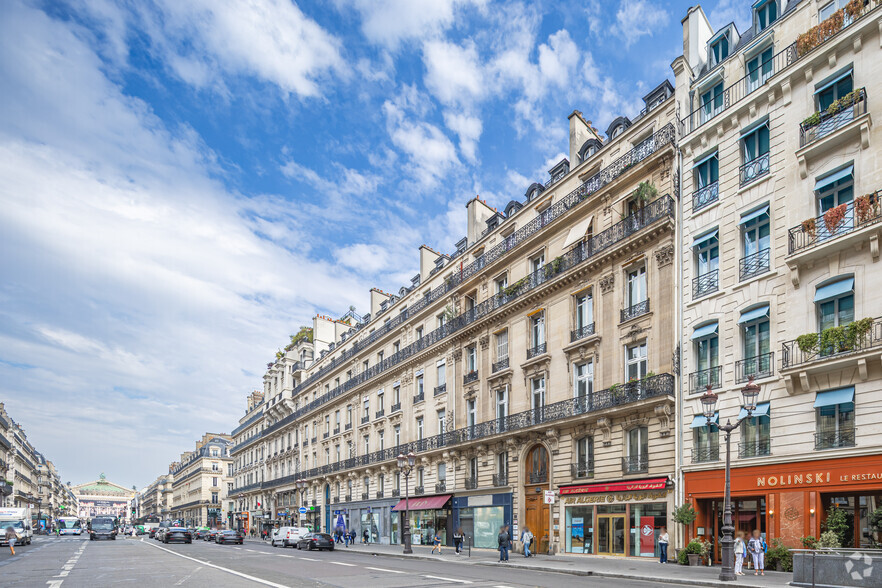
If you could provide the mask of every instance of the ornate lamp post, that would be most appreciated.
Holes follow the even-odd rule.
[[[415,464],[415,454],[411,452],[406,455],[400,453],[397,458],[397,464],[400,471],[405,476],[405,513],[404,522],[402,526],[403,541],[404,547],[403,554],[413,554],[412,550],[409,523],[409,476],[413,469]]]
[[[719,580],[724,581],[736,581],[734,570],[734,531],[730,493],[730,438],[732,431],[738,428],[744,420],[751,417],[753,412],[756,408],[756,401],[759,395],[760,389],[753,381],[752,375],[747,384],[742,390],[743,404],[746,414],[743,418],[739,418],[733,425],[728,419],[725,425],[719,425],[718,428],[724,432],[726,447],[724,507],[721,546],[722,565]],[[718,395],[711,391],[711,385],[709,384],[705,393],[700,397],[703,413],[709,424],[715,415]]]
[[[300,507],[306,507],[305,495],[308,487],[308,483],[302,479],[298,479],[295,483],[296,488],[300,491]]]

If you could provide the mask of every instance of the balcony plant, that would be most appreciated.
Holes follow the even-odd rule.
[[[562,256],[557,256],[559,257],[554,258],[550,263],[544,266],[545,273],[545,277],[549,278],[556,274],[560,272],[562,266],[563,258]]]
[[[803,221],[801,224],[801,227],[804,233],[808,234],[811,239],[814,239],[816,236],[816,218],[812,217]]]
[[[861,195],[855,199],[854,206],[858,221],[861,223],[867,222],[873,219],[876,215],[876,208],[878,204],[878,199],[875,193]]]
[[[848,203],[845,203],[832,208],[826,211],[823,216],[824,222],[828,231],[833,234],[846,215]]]
[[[825,20],[797,37],[797,53],[798,57],[802,57],[816,47],[823,43],[842,29],[845,15],[844,10],[840,9]]]
[[[796,341],[798,347],[803,354],[811,354],[816,351],[819,343],[819,338],[817,333],[808,333],[797,337]]]
[[[852,322],[845,326],[846,336],[846,342],[849,348],[857,347],[863,340],[865,336],[869,333],[872,328],[873,322],[872,318],[867,317],[862,319]]]
[[[634,193],[634,195],[642,207],[658,195],[658,191],[655,185],[647,180],[639,183]]]

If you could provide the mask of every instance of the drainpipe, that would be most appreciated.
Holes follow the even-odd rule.
[[[675,471],[675,505],[683,505],[685,497],[682,467],[683,463],[683,358],[684,353],[683,340],[683,321],[684,297],[683,290],[684,278],[683,255],[683,189],[684,179],[682,150],[678,143],[677,152],[677,167],[679,174],[679,196],[676,203],[677,209],[675,254],[675,267],[679,277],[675,286],[675,295],[677,299],[675,321],[679,353],[676,378],[677,388],[675,415],[675,428],[676,432],[675,445],[676,462]],[[677,531],[675,535],[678,544],[685,548],[685,531],[680,524],[676,524]]]

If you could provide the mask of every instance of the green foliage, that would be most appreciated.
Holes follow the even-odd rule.
[[[867,333],[869,333],[873,324],[873,318],[864,318],[848,324],[845,328],[847,342],[851,348],[857,347],[863,340]]]
[[[509,296],[513,296],[519,293],[520,289],[523,287],[527,280],[526,277],[515,282],[502,290],[502,294],[507,297]]]
[[[792,555],[789,549],[785,548],[783,541],[779,538],[774,538],[765,556],[766,566],[770,568],[779,568],[784,571],[792,572]]]
[[[810,354],[816,351],[818,346],[819,338],[817,333],[809,333],[796,337],[797,345],[804,354]]]
[[[880,507],[875,510],[869,515],[869,522],[872,529],[876,532],[882,532],[882,507]]]
[[[658,195],[658,191],[654,184],[648,181],[640,182],[634,194],[638,201],[645,203],[650,201]]]
[[[827,530],[821,533],[821,535],[816,545],[817,550],[826,548],[833,549],[842,547],[841,543],[835,532]]]
[[[286,352],[291,350],[299,343],[305,340],[309,342],[313,342],[313,331],[312,327],[302,326],[296,334],[290,336],[290,343],[285,348]]]
[[[448,304],[444,309],[442,315],[445,321],[449,321],[456,318],[457,314],[455,309],[452,304]]]
[[[818,541],[814,536],[810,535],[808,536],[801,537],[801,542],[804,549],[817,549]]]
[[[704,543],[698,539],[692,539],[683,550],[681,550],[678,556],[678,563],[682,565],[688,565],[688,554],[702,555],[705,551]]]
[[[852,532],[846,512],[834,505],[828,511],[825,526],[827,532],[832,532],[835,536],[838,542],[839,546],[849,546],[851,542],[850,539]],[[825,532],[821,537],[821,540],[824,541]]]
[[[697,517],[697,513],[691,503],[684,503],[673,510],[673,520],[684,525],[691,525]]]
[[[817,352],[819,347],[823,352],[828,354],[851,350],[860,346],[872,328],[873,318],[864,318],[842,326],[828,328],[821,332],[820,336],[816,333],[810,333],[798,336],[796,340],[798,348],[804,353],[809,354]]]

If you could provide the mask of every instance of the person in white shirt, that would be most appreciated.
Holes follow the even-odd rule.
[[[745,545],[743,539],[743,534],[740,530],[736,536],[734,544],[735,563],[734,561],[736,575],[744,575],[743,571],[743,564],[745,552]]]
[[[660,556],[660,563],[665,564],[668,558],[667,553],[669,540],[669,536],[667,532],[666,527],[662,526],[658,538],[658,544]]]
[[[533,535],[531,531],[526,527],[525,527],[522,534],[521,539],[524,549],[524,553],[525,557],[531,557],[530,548],[533,539]]]

